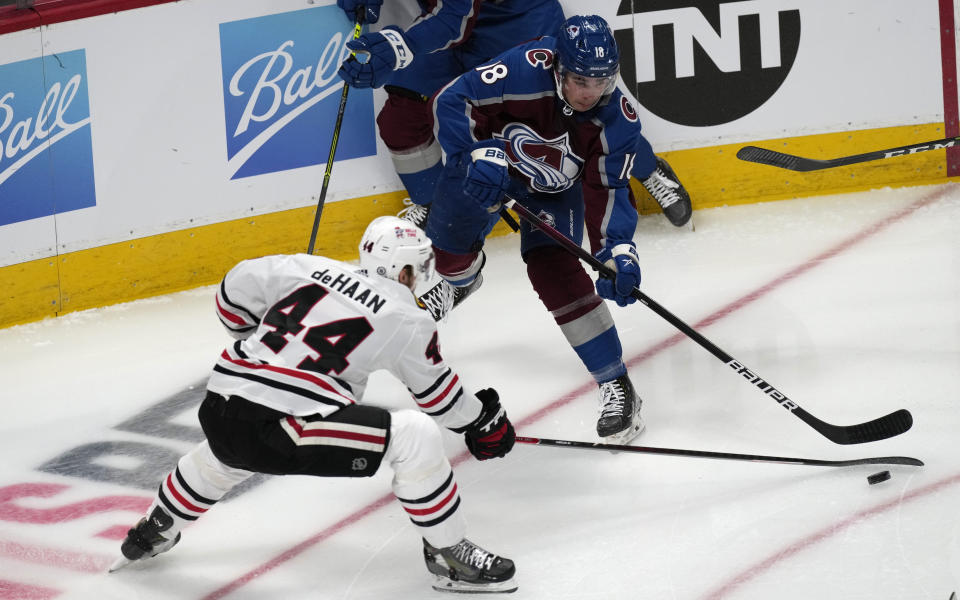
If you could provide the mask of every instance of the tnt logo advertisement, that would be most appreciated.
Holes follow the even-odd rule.
[[[336,5],[332,5],[220,24],[222,74],[227,150],[231,179],[236,179],[320,164],[327,161],[342,90],[342,80],[335,74],[348,52],[344,47],[352,32],[352,25]],[[375,155],[376,151],[372,90],[351,88],[338,141],[336,158],[340,160]]]
[[[800,8],[788,8],[788,2],[762,0],[646,0],[633,8],[633,0],[621,0],[617,15],[632,15],[632,28],[615,30],[622,57],[621,73],[625,83],[645,108],[662,119],[685,126],[713,126],[731,122],[753,112],[771,98],[785,81],[797,57],[801,30]]]
[[[93,162],[90,109],[87,85],[85,50],[76,50],[0,66],[0,226],[89,207],[96,206]]]

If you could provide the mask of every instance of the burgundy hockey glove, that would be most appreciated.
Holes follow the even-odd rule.
[[[476,396],[483,404],[483,410],[475,422],[468,426],[464,434],[466,446],[473,456],[479,460],[484,460],[505,456],[512,448],[515,442],[515,431],[499,401],[499,396],[492,387],[476,392]]]

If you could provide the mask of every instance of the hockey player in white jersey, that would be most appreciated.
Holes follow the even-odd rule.
[[[113,570],[169,550],[181,539],[181,530],[206,512],[231,489],[255,473],[351,477],[374,476],[382,461],[393,469],[392,491],[423,539],[424,560],[438,591],[510,592],[515,590],[513,561],[481,548],[466,538],[466,524],[453,471],[443,449],[439,425],[464,435],[468,450],[479,460],[505,456],[514,444],[514,430],[493,388],[471,393],[441,357],[435,322],[411,293],[418,281],[432,276],[434,255],[424,231],[397,217],[380,217],[369,224],[360,245],[360,267],[315,255],[278,255],[243,261],[226,274],[215,297],[219,319],[237,341],[222,352],[214,368],[198,417],[207,439],[184,456],[162,482],[146,515],[129,531]],[[389,410],[361,404],[370,372],[386,368],[406,385],[419,409]]]

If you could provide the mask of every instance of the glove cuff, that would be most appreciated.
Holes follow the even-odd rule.
[[[381,30],[380,32],[390,45],[394,53],[396,60],[394,68],[396,70],[404,69],[413,62],[414,54],[410,48],[404,35],[399,29],[389,27]]]
[[[469,424],[462,429],[467,433],[477,435],[484,431],[489,430],[492,423],[496,422],[502,415],[505,416],[505,412],[499,400],[499,396],[491,387],[477,392],[475,396],[481,403],[481,410],[478,416]]]
[[[493,146],[479,147],[471,151],[470,156],[472,161],[475,162],[482,160],[488,161],[503,167],[507,167],[509,163],[508,163],[505,152],[501,148]]]
[[[611,250],[611,258],[615,258],[619,256],[626,255],[630,257],[635,262],[639,265],[639,258],[634,243],[622,243],[614,246]]]
[[[634,262],[639,265],[639,258],[634,243],[622,243],[609,247],[605,247],[596,253],[596,257],[605,265],[615,270],[615,257],[626,255]]]

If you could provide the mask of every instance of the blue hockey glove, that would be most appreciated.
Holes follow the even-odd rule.
[[[363,22],[367,24],[373,24],[378,22],[380,10],[383,0],[337,0],[337,5],[344,11],[351,22],[355,20],[358,7],[364,10]]]
[[[413,61],[413,54],[403,33],[398,28],[385,28],[381,32],[365,34],[347,43],[346,47],[356,55],[345,60],[337,74],[350,86],[359,88],[380,87],[384,85],[394,71],[407,67]]]
[[[604,299],[616,301],[619,306],[627,306],[637,300],[630,294],[635,287],[639,285],[641,278],[639,259],[635,247],[632,243],[623,243],[610,248],[604,248],[596,254],[597,259],[607,266],[616,270],[616,275],[614,279],[601,277],[595,282],[598,295]]]
[[[508,164],[503,142],[488,140],[475,145],[470,154],[471,161],[468,166],[466,178],[464,184],[464,191],[475,199],[480,205],[489,210],[494,209],[501,201],[508,187],[510,179],[508,171]]]

